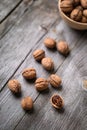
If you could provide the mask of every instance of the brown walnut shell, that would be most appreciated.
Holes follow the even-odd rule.
[[[33,107],[33,101],[31,97],[26,97],[22,99],[21,104],[22,108],[25,110],[31,110]]]
[[[49,81],[52,86],[56,88],[60,86],[62,81],[60,77],[58,75],[54,74],[53,74],[49,77]]]
[[[51,98],[51,103],[53,107],[59,109],[63,108],[64,104],[63,98],[59,95],[58,94],[54,94]]]
[[[56,41],[54,39],[50,38],[46,38],[44,41],[45,46],[51,49],[56,47]]]
[[[83,23],[87,23],[87,17],[83,16],[82,17],[81,22]]]
[[[57,45],[57,50],[62,54],[66,56],[69,52],[69,47],[67,43],[65,42],[67,41],[59,41]]]
[[[87,16],[87,9],[83,10],[83,14],[86,18]]]
[[[76,9],[73,10],[70,15],[70,18],[74,20],[75,21],[79,22],[81,20],[82,16],[82,10],[76,8]]]
[[[48,84],[49,84],[47,80],[43,78],[38,78],[35,82],[35,84],[36,90],[40,91],[44,91],[44,90],[48,89]]]
[[[43,58],[41,62],[44,68],[49,71],[54,69],[54,64],[51,58],[47,57],[48,58]]]
[[[35,60],[40,61],[45,57],[45,51],[41,49],[39,49],[33,52],[33,56]]]
[[[33,68],[28,68],[24,69],[24,71],[22,73],[23,77],[26,79],[32,79],[36,78],[36,70]]]
[[[61,1],[60,6],[61,10],[65,13],[70,13],[73,9],[73,2],[69,0],[63,0],[65,1]]]
[[[81,4],[83,8],[87,9],[87,0],[80,0]]]
[[[8,88],[14,93],[20,93],[21,91],[21,85],[18,80],[14,79],[13,79],[9,81],[8,84]]]

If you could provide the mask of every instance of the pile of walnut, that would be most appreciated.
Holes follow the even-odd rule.
[[[87,0],[61,0],[60,6],[62,11],[69,17],[73,20],[78,22],[87,23]]]
[[[37,73],[35,69],[33,68],[27,68],[23,70],[22,75],[25,79],[30,80],[37,79],[36,80],[35,82],[35,86],[36,90],[40,92],[45,90],[49,88],[49,83],[55,88],[61,87],[60,86],[62,82],[62,79],[60,78],[61,77],[55,74],[51,74],[49,78],[48,79],[48,80],[44,78],[41,77],[36,79],[37,78],[35,77],[37,77]],[[50,71],[54,69],[54,63],[52,59],[48,57],[45,57],[45,51],[41,49],[40,49],[33,51],[33,56],[36,61],[40,61],[42,65],[46,70]],[[58,51],[62,54],[66,56],[69,52],[69,48],[67,43],[65,42],[67,41],[59,41],[57,44],[56,41],[54,39],[50,38],[46,38],[44,41],[44,45],[49,48],[52,49],[56,47]],[[56,94],[52,96],[51,99],[52,106],[58,109],[61,109],[63,107],[64,103],[63,99],[62,98],[62,97],[57,94]],[[18,80],[14,79],[13,79],[8,82],[8,86],[11,91],[16,94],[21,92],[21,85]],[[33,101],[31,97],[26,97],[22,99],[21,104],[22,108],[25,110],[31,110],[33,107]]]

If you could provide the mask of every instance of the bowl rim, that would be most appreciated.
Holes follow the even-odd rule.
[[[61,10],[60,5],[61,0],[59,0],[58,5],[59,10],[62,14],[62,15],[68,19],[70,21],[76,24],[83,25],[83,26],[87,26],[87,23],[85,23],[77,22],[68,17],[65,13]]]

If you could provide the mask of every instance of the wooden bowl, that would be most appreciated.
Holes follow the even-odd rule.
[[[67,14],[64,14],[60,7],[60,4],[61,0],[59,0],[58,5],[59,11],[61,16],[66,23],[71,27],[78,30],[86,30],[87,28],[87,23],[83,23],[77,22],[71,19],[67,16],[65,15]]]

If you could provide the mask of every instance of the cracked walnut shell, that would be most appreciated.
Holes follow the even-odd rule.
[[[36,90],[41,91],[48,89],[48,84],[49,84],[47,80],[43,78],[38,78],[35,82],[35,84]]]
[[[33,52],[33,56],[35,60],[40,61],[45,57],[45,51],[41,49],[39,49]]]
[[[60,77],[58,75],[54,74],[53,74],[49,77],[49,81],[52,86],[56,88],[60,86],[62,81]]]
[[[62,97],[57,94],[54,94],[51,98],[51,103],[53,107],[59,109],[63,108],[64,104],[64,102],[62,98]]]
[[[24,71],[22,73],[23,77],[26,79],[32,79],[36,78],[36,70],[33,68],[28,68],[24,69]]]
[[[44,41],[45,46],[51,49],[56,47],[56,41],[54,39],[50,38],[46,38]]]
[[[33,102],[32,98],[28,96],[28,97],[23,98],[21,102],[21,105],[24,110],[31,110],[33,107]]]
[[[66,55],[69,53],[69,48],[67,43],[65,42],[67,41],[59,41],[57,45],[57,49],[61,54]]]
[[[44,68],[49,71],[54,69],[54,64],[51,58],[47,57],[48,58],[43,58],[41,62]]]
[[[18,80],[14,79],[13,79],[9,81],[8,84],[8,88],[14,93],[20,93],[21,91],[21,85]]]

